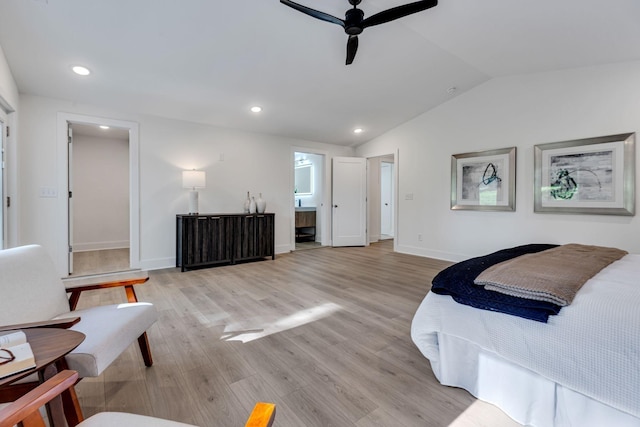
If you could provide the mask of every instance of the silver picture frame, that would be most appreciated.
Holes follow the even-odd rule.
[[[490,150],[451,155],[451,210],[500,211],[515,211],[516,148],[516,146],[502,149]]]
[[[539,213],[587,214],[635,216],[635,133],[620,134],[534,145],[534,212]]]

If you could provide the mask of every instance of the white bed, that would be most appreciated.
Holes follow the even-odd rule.
[[[457,303],[450,296],[428,293],[415,314],[411,332],[413,341],[430,362],[435,375],[442,384],[464,388],[478,398],[496,405],[520,424],[540,427],[595,426],[640,427],[640,255],[627,255],[601,271],[584,284],[572,303],[543,323],[501,313],[479,309]]]

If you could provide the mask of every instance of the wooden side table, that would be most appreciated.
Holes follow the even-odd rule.
[[[44,382],[47,378],[67,368],[64,357],[79,345],[86,338],[83,333],[67,329],[45,328],[35,328],[33,329],[23,329],[34,354],[36,364],[34,368],[0,379],[0,402],[14,401],[34,388],[38,384],[30,383],[12,384],[37,372],[40,383]],[[48,407],[48,414],[54,426],[64,425],[64,412],[72,416],[77,412],[64,409],[73,407],[75,409],[78,405],[75,389],[72,387],[62,395],[62,404],[53,404]],[[55,368],[53,373],[47,374],[46,369],[51,366]],[[68,420],[71,424],[76,425],[79,421]]]

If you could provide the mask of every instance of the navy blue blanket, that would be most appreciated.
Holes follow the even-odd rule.
[[[436,275],[432,282],[432,292],[443,295],[451,295],[456,302],[482,309],[501,312],[529,319],[546,323],[549,315],[554,315],[559,313],[561,306],[552,303],[515,297],[486,289],[482,286],[475,285],[474,280],[482,271],[494,265],[528,253],[534,253],[553,248],[558,245],[542,244],[529,244],[499,251],[488,255],[469,259],[450,266]]]

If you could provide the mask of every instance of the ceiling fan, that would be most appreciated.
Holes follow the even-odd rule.
[[[356,8],[361,2],[361,0],[348,0],[353,8],[346,11],[344,20],[323,12],[301,5],[289,0],[280,0],[280,2],[294,9],[313,17],[321,20],[339,25],[344,28],[345,33],[348,35],[347,48],[346,65],[351,64],[355,57],[358,46],[358,35],[366,28],[395,20],[433,7],[437,5],[437,0],[426,0],[418,1],[386,10],[373,15],[365,19],[363,10]]]

